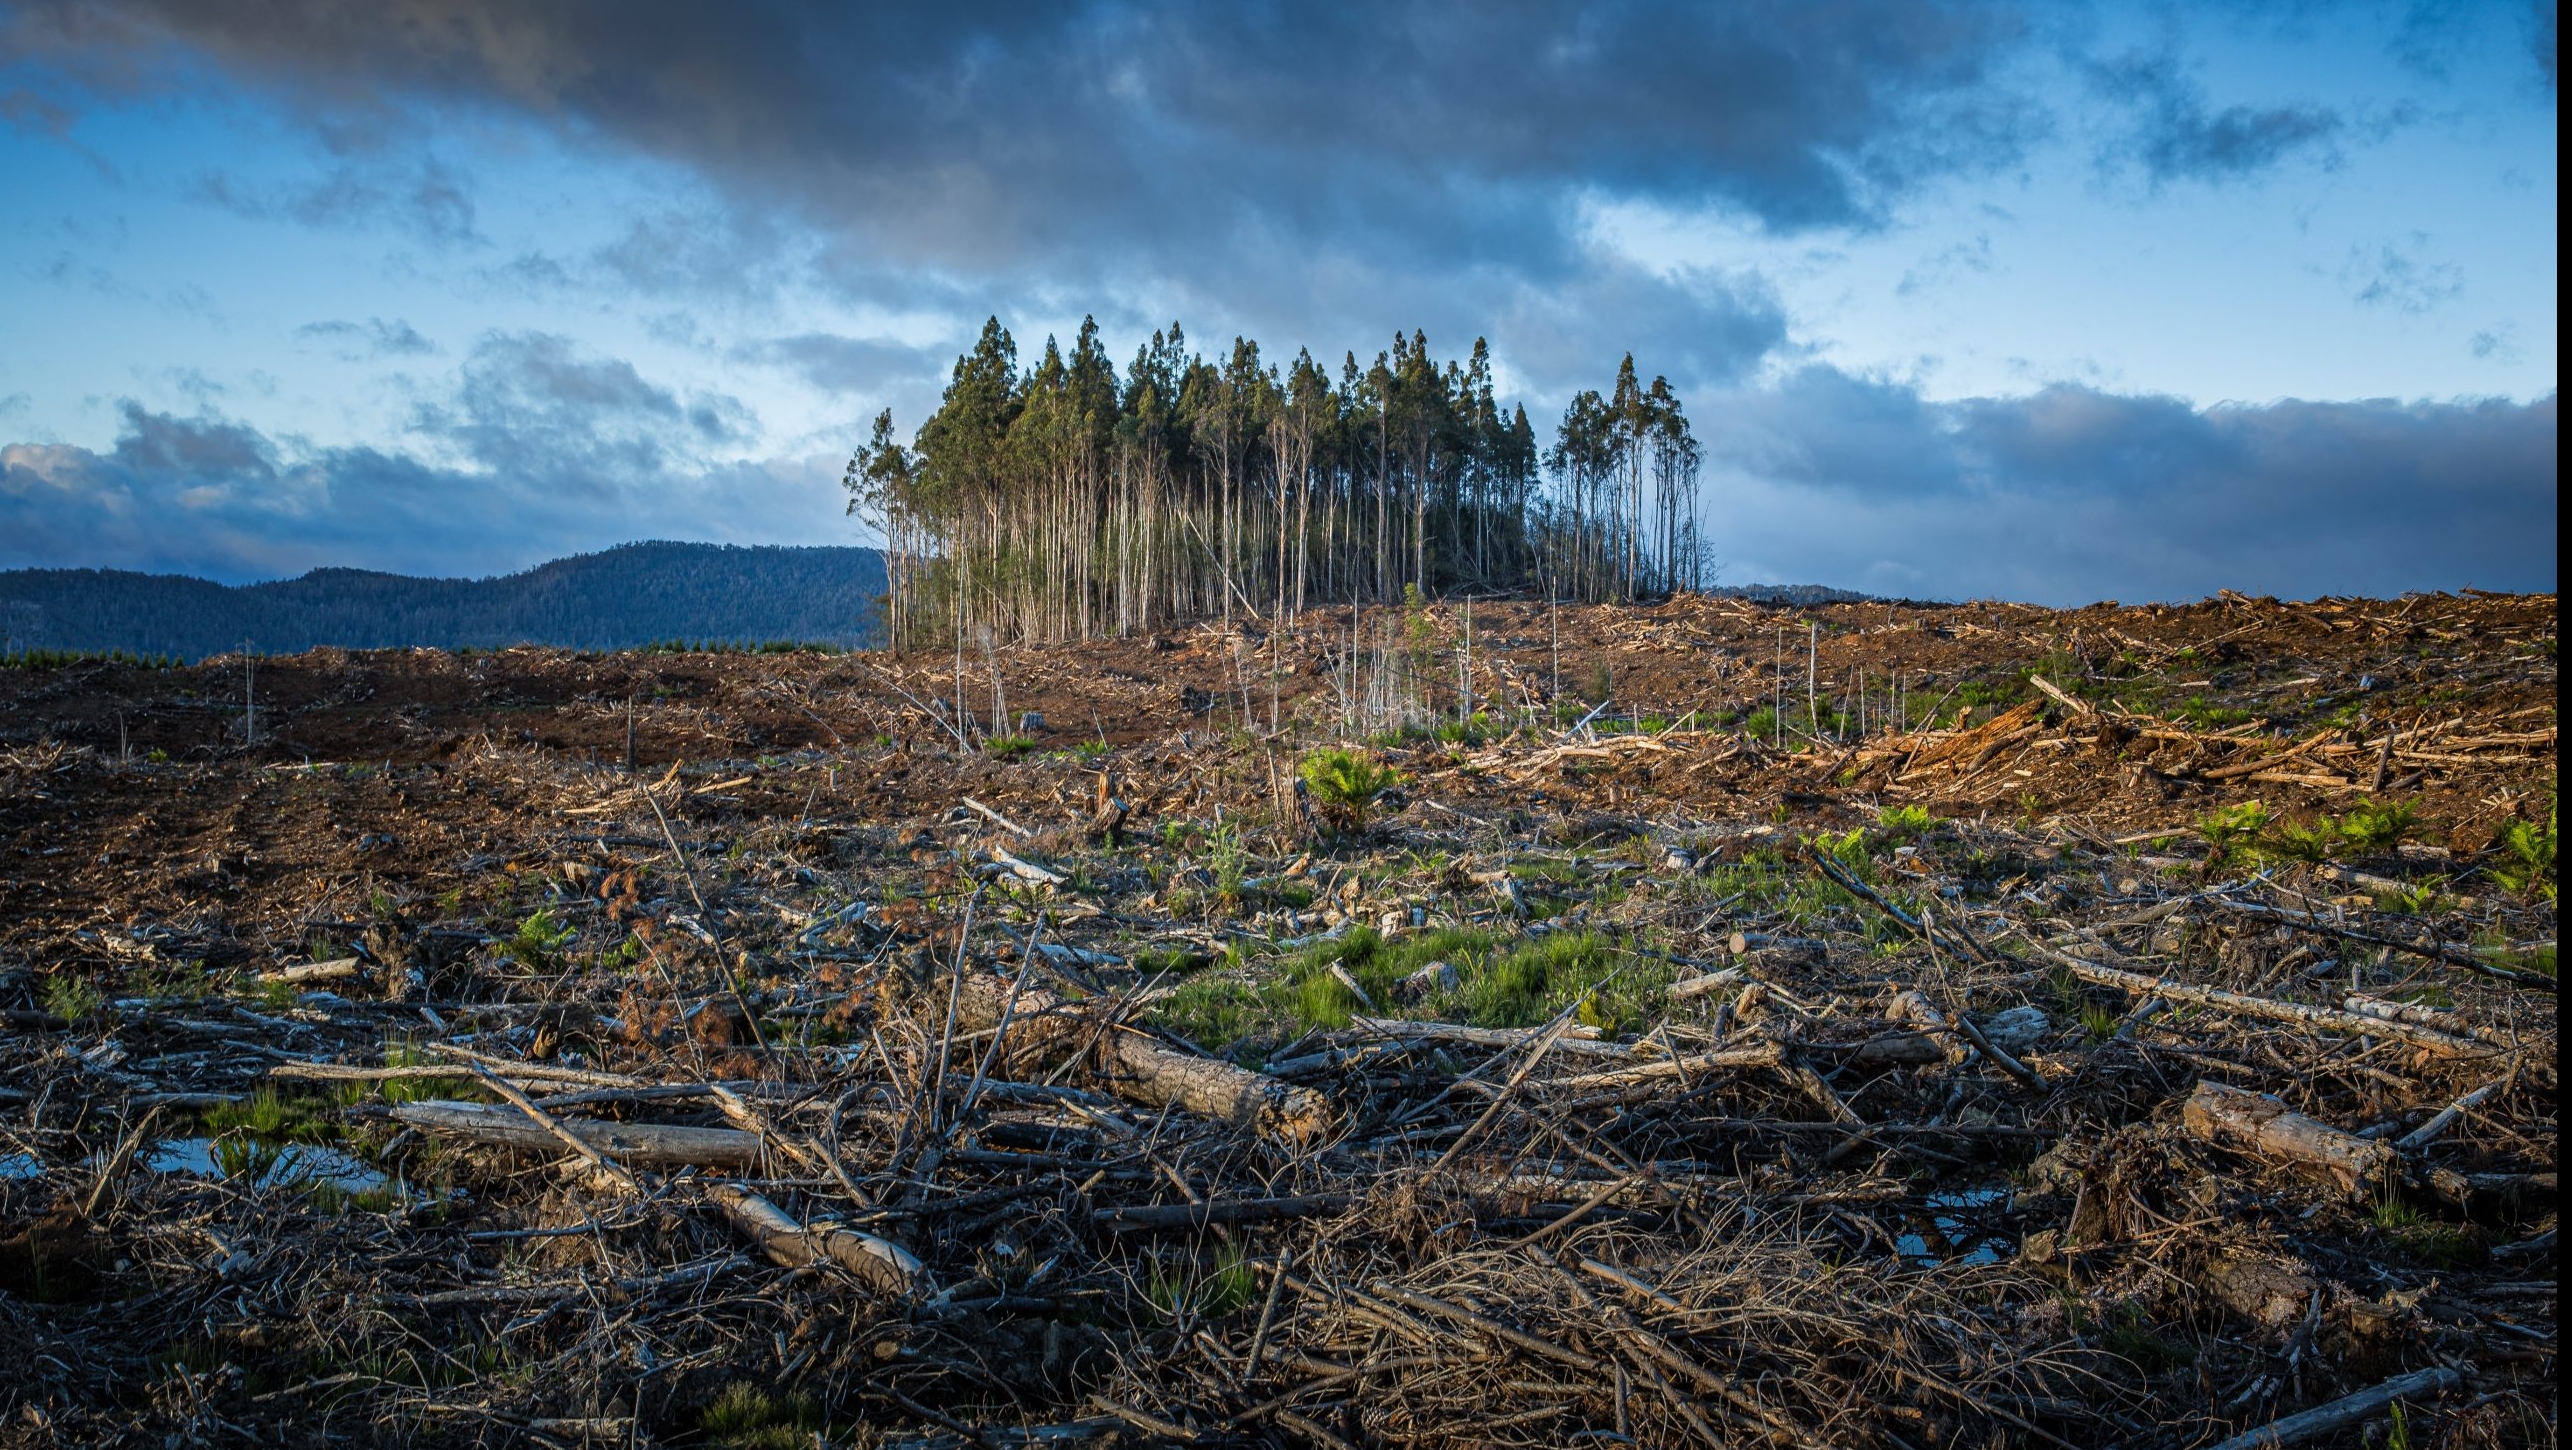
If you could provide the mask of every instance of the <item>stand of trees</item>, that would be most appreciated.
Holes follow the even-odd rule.
[[[1067,353],[1050,337],[1037,364],[1022,370],[1015,341],[994,317],[955,367],[939,408],[905,445],[887,409],[846,470],[850,509],[882,534],[888,575],[886,623],[896,645],[984,639],[1039,642],[1132,634],[1175,621],[1247,613],[1280,617],[1317,603],[1387,600],[1457,590],[1534,590],[1569,599],[1622,599],[1705,584],[1705,557],[1696,526],[1699,452],[1679,400],[1661,377],[1643,385],[1629,355],[1608,394],[1581,392],[1542,451],[1525,409],[1495,399],[1488,346],[1478,338],[1466,360],[1438,362],[1416,330],[1363,369],[1350,353],[1335,379],[1304,350],[1281,369],[1244,338],[1220,362],[1190,353],[1179,326],[1155,333],[1120,376],[1087,320]]]

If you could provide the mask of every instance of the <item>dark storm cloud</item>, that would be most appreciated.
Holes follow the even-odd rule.
[[[85,565],[185,572],[232,580],[290,575],[323,563],[433,574],[493,573],[641,537],[687,534],[757,541],[754,521],[835,514],[837,457],[741,464],[708,452],[740,437],[750,423],[740,403],[722,395],[685,396],[651,383],[622,361],[581,355],[557,338],[531,335],[485,338],[455,377],[452,397],[414,420],[425,457],[370,448],[315,448],[210,412],[187,418],[123,403],[117,443],[105,453],[68,445],[20,444],[0,448],[0,567]]]
[[[2154,184],[2185,180],[2224,184],[2260,174],[2299,154],[2316,156],[2327,164],[2337,157],[2333,143],[2348,124],[2334,109],[2316,106],[2209,106],[2201,87],[2183,73],[2175,55],[2137,53],[2088,66],[2093,85],[2106,97],[2128,109],[2132,123],[2103,159],[2112,166],[2138,166]]]
[[[1743,578],[1814,580],[1888,593],[2024,598],[2052,604],[2197,597],[2227,586],[2296,596],[2462,586],[2552,590],[2556,579],[2557,399],[2535,401],[2283,403],[2201,408],[2175,398],[2059,386],[2022,398],[1926,403],[1909,386],[1810,368],[1775,388],[1712,399],[1708,466],[1722,483],[1709,521],[1714,537],[1756,540],[1757,553],[1734,558]]]
[[[2008,8],[1914,0],[1719,5],[1474,3],[1201,6],[1153,0],[1049,6],[733,6],[715,26],[696,5],[591,3],[535,7],[484,0],[227,4],[60,0],[29,5],[2,44],[113,89],[132,86],[137,54],[213,65],[355,135],[381,137],[452,106],[497,111],[685,164],[731,195],[798,211],[874,259],[985,273],[1044,256],[1077,285],[1084,267],[1219,261],[1213,242],[1269,253],[1399,242],[1426,266],[1506,262],[1541,274],[1575,262],[1564,199],[1590,190],[1726,205],[1778,229],[1863,224],[1924,179],[2008,163],[2043,121],[2035,105],[1994,83],[1994,66],[2025,28]]]

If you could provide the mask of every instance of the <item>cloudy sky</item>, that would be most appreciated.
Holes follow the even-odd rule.
[[[1246,332],[1276,356],[1372,357],[1398,329],[1424,328],[1442,356],[1490,338],[1503,384],[1547,429],[1572,390],[1606,384],[1624,351],[1683,390],[1709,457],[1708,516],[1730,582],[1822,582],[1886,593],[2048,601],[2556,586],[2556,8],[2553,3],[1934,4],[1919,0],[1781,0],[1777,4],[1257,3],[793,5],[491,0],[0,0],[0,567],[100,565],[253,580],[330,564],[480,576],[635,538],[852,543],[837,475],[878,407],[915,427],[982,318],[997,313],[1029,347],[1095,313],[1119,358],[1172,318],[1203,348]]]

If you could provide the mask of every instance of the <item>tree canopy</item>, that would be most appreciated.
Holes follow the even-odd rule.
[[[1305,350],[1281,366],[1241,337],[1220,360],[1193,353],[1177,323],[1152,335],[1120,375],[1087,319],[1067,352],[1050,336],[1034,366],[1021,368],[1016,341],[995,316],[955,365],[939,407],[904,444],[887,409],[846,470],[850,507],[883,535],[888,566],[888,625],[901,644],[971,636],[1040,641],[1127,635],[1177,621],[1245,613],[1289,616],[1310,604],[1397,599],[1406,591],[1537,590],[1572,599],[1630,598],[1704,583],[1704,552],[1696,524],[1699,452],[1679,399],[1663,377],[1643,384],[1629,354],[1608,393],[1577,394],[1544,449],[1524,407],[1497,400],[1488,345],[1478,338],[1465,360],[1436,360],[1423,333],[1398,334],[1368,367],[1346,354],[1336,379]]]

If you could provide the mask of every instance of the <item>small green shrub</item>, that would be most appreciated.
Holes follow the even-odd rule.
[[[514,933],[501,943],[502,952],[531,971],[550,972],[557,969],[556,955],[578,937],[577,928],[557,920],[549,910],[540,908],[525,919]]]
[[[68,1021],[80,1021],[97,1017],[105,1010],[107,1000],[103,992],[85,976],[68,969],[58,969],[46,975],[41,992],[41,1006],[50,1016]]]
[[[724,1389],[706,1411],[701,1426],[709,1443],[725,1450],[806,1450],[826,1424],[817,1402],[801,1394],[771,1395],[744,1381],[735,1381]]]
[[[1334,747],[1312,751],[1299,762],[1298,773],[1324,823],[1336,833],[1352,832],[1363,825],[1366,812],[1382,794],[1400,783],[1399,775],[1364,752]]]
[[[1927,832],[1935,823],[1934,818],[1925,806],[1915,804],[1885,809],[1879,813],[1879,828],[1889,840],[1906,843]]]
[[[2542,827],[2530,822],[2512,822],[2504,831],[2501,842],[2508,859],[2490,869],[2490,876],[2512,894],[2541,896],[2550,905],[2556,901],[2555,859],[2557,840],[2557,809],[2550,808]]]
[[[1256,1297],[1256,1278],[1239,1248],[1227,1245],[1212,1270],[1200,1277],[1183,1268],[1171,1269],[1157,1263],[1152,1267],[1145,1289],[1146,1300],[1166,1323],[1188,1317],[1205,1320],[1221,1319],[1245,1309]]]
[[[2271,817],[2264,803],[2254,800],[2219,809],[2202,818],[2195,830],[2210,845],[2212,862],[2222,863],[2254,845],[2270,828]]]
[[[2375,852],[2389,850],[2418,832],[2413,806],[2407,802],[2378,803],[2370,801],[2361,803],[2333,823],[2336,834],[2351,849],[2361,852]]]
[[[2190,697],[2179,709],[2179,716],[2193,727],[2203,730],[2219,729],[2246,723],[2255,717],[2250,710],[2210,703],[2203,695]]]
[[[986,742],[985,751],[993,757],[1004,760],[1013,760],[1036,751],[1037,743],[1032,737],[1014,734],[991,737]]]

